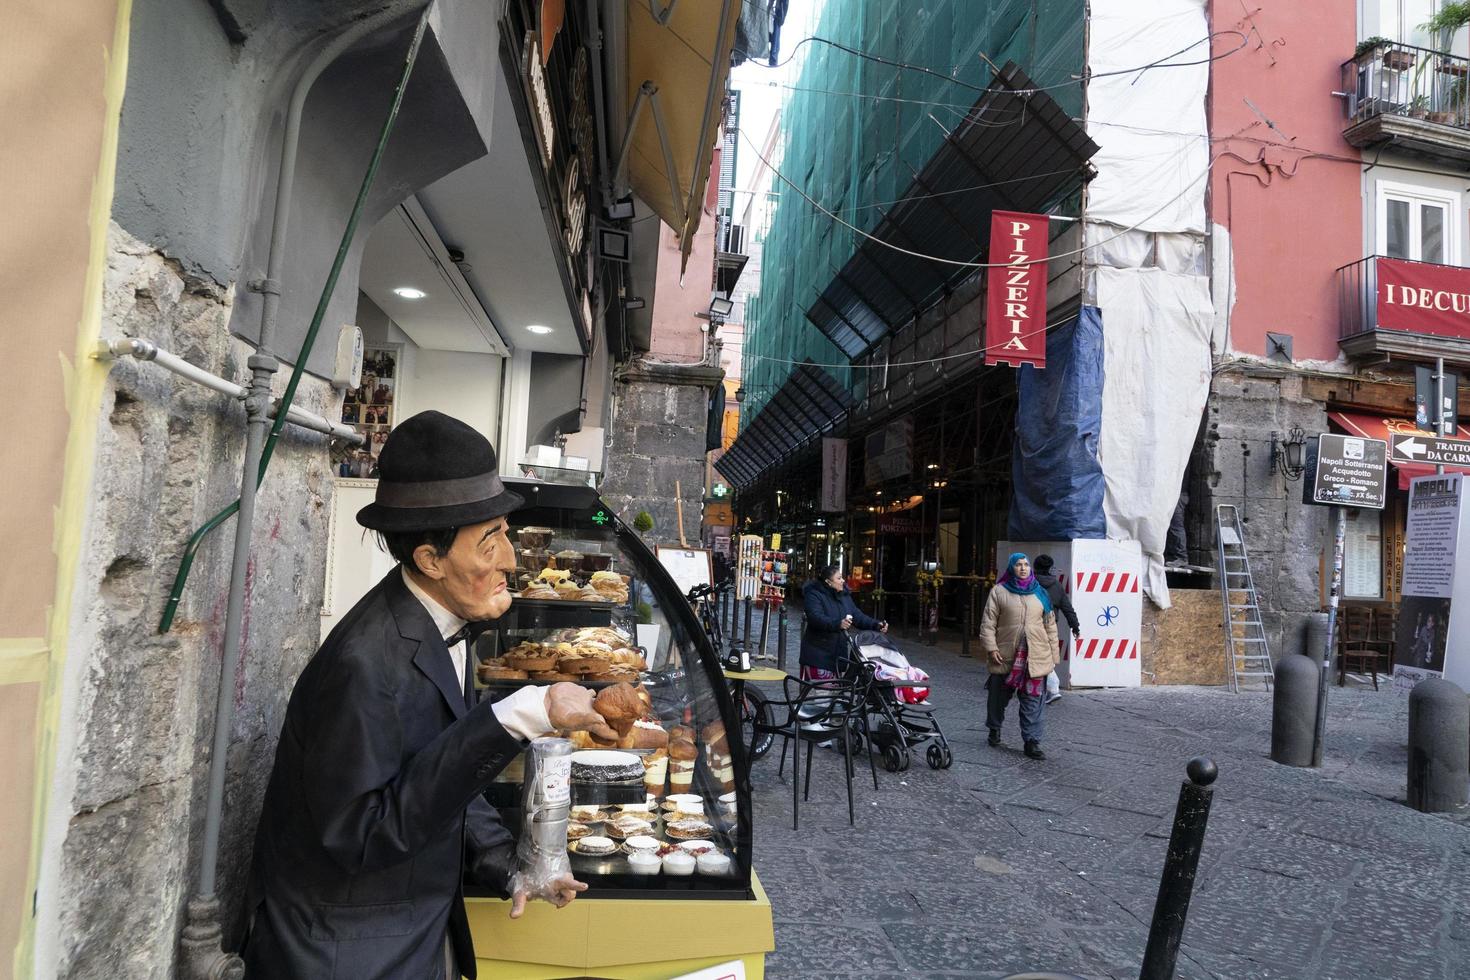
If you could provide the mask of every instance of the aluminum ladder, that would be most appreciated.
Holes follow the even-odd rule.
[[[1241,682],[1259,678],[1269,690],[1274,673],[1238,509],[1235,505],[1217,505],[1217,560],[1224,616],[1223,621],[1231,692],[1238,694]]]

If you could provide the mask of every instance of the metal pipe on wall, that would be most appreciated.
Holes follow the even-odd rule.
[[[152,361],[167,370],[202,386],[240,400],[247,396],[248,389],[211,373],[161,348],[154,342],[141,338],[123,338],[103,342],[97,356],[104,357],[133,356],[140,360]],[[287,410],[288,421],[308,429],[328,435],[352,445],[362,445],[366,440],[357,430],[291,405]],[[277,413],[274,406],[268,412],[273,419]]]
[[[244,963],[237,955],[224,952],[216,885],[225,778],[233,704],[234,677],[238,668],[246,573],[249,561],[256,492],[265,465],[272,377],[280,367],[273,350],[280,293],[279,280],[304,107],[309,91],[322,72],[352,45],[403,16],[396,9],[359,22],[328,43],[307,66],[294,89],[287,115],[265,279],[251,285],[263,295],[260,344],[248,361],[253,380],[246,398],[247,432],[213,735],[199,880],[195,897],[190,900],[181,942],[181,973],[191,980],[235,980],[244,976]],[[431,0],[420,15],[393,101],[372,159],[364,177],[333,266],[284,399],[287,411],[364,205],[394,123],[428,23]],[[278,419],[270,433],[273,441],[285,419]]]

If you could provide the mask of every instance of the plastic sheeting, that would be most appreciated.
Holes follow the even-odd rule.
[[[1092,270],[1092,290],[1106,316],[1099,453],[1105,486],[1103,507],[1109,538],[1139,540],[1145,557],[1144,591],[1162,609],[1170,605],[1163,560],[1166,536],[1209,391],[1212,366],[1210,338],[1214,315],[1208,277],[1171,274],[1159,269],[1126,270],[1101,268]]]
[[[1089,25],[1088,57],[1087,130],[1102,149],[1093,159],[1099,175],[1088,185],[1087,219],[1148,231],[1205,233],[1206,221],[1204,207],[1209,150],[1205,100],[1208,84],[1210,47],[1204,0],[1093,0]],[[1126,71],[1163,60],[1171,66]]]
[[[1047,334],[1047,368],[1041,372],[1026,364],[1020,369],[1016,432],[1012,460],[1013,498],[1009,512],[1008,536],[1020,540],[1065,540],[1105,537],[1103,472],[1098,456],[1104,386],[1104,334],[1100,311],[1094,307],[1083,307],[1077,319]]]

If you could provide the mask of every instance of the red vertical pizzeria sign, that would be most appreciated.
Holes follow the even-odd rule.
[[[1005,363],[1017,368],[1026,363],[1044,369],[1046,356],[1048,216],[995,210],[992,215],[987,286],[986,322],[984,333],[984,364]]]

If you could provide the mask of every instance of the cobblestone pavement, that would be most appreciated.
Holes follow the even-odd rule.
[[[1199,753],[1213,757],[1221,769],[1178,971],[1180,978],[1376,978],[1449,980],[1470,976],[1470,820],[1422,815],[1403,806],[1407,698],[1387,691],[1332,688],[1326,767],[1320,771],[1283,768],[1268,761],[1270,696],[1196,687],[1070,693],[1047,709],[1046,762],[1024,758],[1013,704],[1000,750],[986,747],[981,700],[982,666],[955,653],[899,641],[913,662],[933,674],[940,721],[954,749],[953,769],[933,772],[919,759],[901,775],[879,769],[876,793],[863,758],[854,785],[858,824],[849,828],[840,754],[818,750],[809,801],[800,807],[800,831],[791,832],[791,786],[776,776],[778,749],[756,764],[756,865],[775,909],[777,949],[767,962],[771,978],[912,977],[995,977],[1043,968],[1093,977],[1137,977],[1185,762]]]

